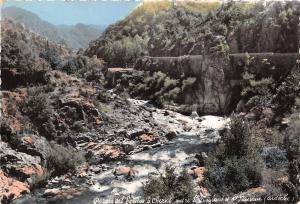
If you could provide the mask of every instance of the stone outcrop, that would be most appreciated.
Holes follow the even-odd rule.
[[[7,202],[11,200],[13,200],[19,197],[23,194],[28,193],[30,192],[29,187],[27,184],[21,182],[9,177],[8,176],[4,174],[4,172],[0,170],[0,201],[3,202]]]
[[[66,186],[62,186],[64,187],[60,188],[46,189],[44,192],[43,197],[49,198],[60,199],[70,199],[76,196],[78,196],[82,194],[85,189],[77,188],[73,188]]]
[[[194,172],[194,176],[196,177],[197,181],[198,182],[202,182],[204,179],[205,168],[203,167],[199,167],[193,170]]]
[[[138,137],[139,139],[142,143],[151,144],[156,143],[159,139],[160,138],[156,135],[152,133],[145,133],[147,134],[143,134]]]
[[[13,176],[21,182],[25,182],[29,185],[35,185],[35,181],[42,179],[47,176],[48,172],[44,167],[46,154],[49,148],[49,144],[44,140],[38,138],[34,141],[30,140],[35,137],[22,137],[27,139],[26,143],[22,143],[18,141],[13,142],[11,146],[8,143],[0,142],[0,148],[1,146],[0,155],[0,159],[1,163],[0,168],[8,174],[8,175]],[[31,143],[27,143],[28,141]]]
[[[118,160],[119,160],[125,157],[125,153],[122,147],[116,145],[102,144],[97,143],[93,142],[91,142],[84,145],[84,149],[88,152],[90,152],[91,156],[99,162]]]
[[[121,166],[123,167],[120,167],[116,169],[115,168],[114,174],[117,176],[126,176],[130,177],[135,175],[138,174],[138,171],[133,168],[125,166]]]

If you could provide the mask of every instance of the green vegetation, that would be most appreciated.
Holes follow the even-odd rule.
[[[247,122],[234,115],[231,117],[230,128],[225,130],[221,135],[223,143],[218,148],[216,152],[207,164],[208,171],[206,173],[205,185],[211,190],[213,194],[219,194],[217,195],[225,194],[225,195],[237,193],[253,187],[257,187],[260,183],[262,179],[261,174],[263,171],[264,166],[259,154],[260,150],[260,146],[255,142],[255,138],[251,131]]]
[[[291,71],[287,77],[277,86],[275,91],[276,93],[274,98],[272,102],[274,105],[274,111],[275,109],[277,115],[283,115],[286,113],[290,113],[296,101],[296,98],[299,97],[300,93],[300,83],[299,85],[300,77],[300,68],[299,64],[296,65],[298,66],[291,70]]]
[[[60,175],[68,172],[69,171],[74,171],[77,167],[85,162],[85,159],[82,153],[70,146],[65,147],[61,145],[53,143],[51,146],[50,150],[47,155],[46,161],[48,161],[46,165],[48,170],[54,175]]]
[[[45,136],[49,139],[53,139],[56,135],[56,131],[51,116],[53,115],[54,111],[53,107],[50,102],[49,94],[48,93],[53,88],[49,87],[33,87],[28,90],[28,97],[23,103],[21,106],[21,111],[29,118],[31,123],[36,127],[38,132]]]
[[[1,23],[2,42],[1,46],[2,50],[1,55],[1,67],[8,69],[17,69],[21,73],[28,75],[38,71],[44,70],[49,70],[52,68],[56,68],[62,59],[64,55],[69,54],[65,47],[55,44],[44,39],[40,36],[38,36],[32,33],[22,25],[20,23],[5,19]]]
[[[2,47],[1,58],[1,67],[10,69],[15,68],[24,73],[31,73],[38,70],[45,69],[49,69],[49,66],[44,61],[40,60],[37,54],[37,47],[33,46],[29,46],[27,40],[25,28],[21,24],[11,21],[4,21],[2,28],[2,42],[1,49]]]
[[[108,113],[112,112],[112,109],[109,107],[111,106],[109,106],[103,102],[99,101],[95,101],[95,106],[99,111],[104,113]]]
[[[121,39],[121,40],[110,42],[107,43],[106,48],[104,52],[104,57],[108,62],[112,62],[117,66],[123,66],[127,67],[128,66],[132,66],[137,58],[140,56],[147,54],[148,53],[144,53],[146,49],[145,50],[146,44],[147,42],[143,39],[137,35],[133,38],[129,38],[129,37]],[[132,28],[128,27],[128,31],[132,30],[130,29]]]
[[[289,168],[288,172],[289,174],[289,178],[291,185],[289,191],[289,193],[290,197],[298,199],[300,198],[300,193],[299,189],[300,185],[299,181],[300,171],[300,136],[299,138],[300,132],[300,97],[298,97],[296,103],[293,113],[290,118],[291,122],[290,126],[287,130],[285,135],[286,137],[286,141],[285,146],[286,146],[289,163]],[[293,189],[297,189],[296,191]]]
[[[300,175],[299,168],[300,143],[299,134],[299,106],[300,82],[299,65],[297,65],[285,76],[280,76],[280,80],[273,75],[267,76],[250,73],[252,63],[249,57],[245,61],[246,67],[241,84],[243,89],[241,95],[245,102],[245,106],[249,117],[249,121],[232,115],[229,129],[225,129],[222,133],[222,142],[218,147],[215,154],[211,156],[210,160],[206,165],[208,169],[206,177],[205,184],[214,194],[232,194],[240,192],[250,188],[262,185],[266,186],[269,191],[288,192],[289,195],[294,198],[298,196],[295,190],[299,185],[295,178]],[[268,147],[277,148],[279,152],[281,151],[283,162],[275,167],[266,167],[260,154],[264,148],[266,152]],[[290,176],[290,184],[284,185],[278,183],[274,178],[280,176],[285,176],[288,172]],[[288,126],[278,124],[283,117],[287,117],[291,112],[290,123]],[[289,161],[289,170],[282,164],[286,162],[285,155],[285,150],[287,153],[287,157]],[[265,66],[269,66],[266,59]],[[250,116],[252,113],[254,117]]]
[[[274,89],[275,81],[271,78],[263,78],[259,80],[256,80],[254,75],[247,72],[245,72],[243,76],[242,86],[243,88],[241,95],[242,97],[246,99],[247,103],[246,106],[249,110],[254,107],[260,106],[265,107],[270,107],[272,98],[272,89]]]
[[[159,71],[157,72],[147,72],[139,73],[131,77],[124,77],[120,82],[120,91],[123,91],[124,87],[125,87],[131,96],[151,100],[158,105],[163,105],[165,102],[168,103],[176,102],[184,100],[184,95],[190,91],[193,87],[197,79],[194,77],[182,77],[178,79],[175,79],[167,76],[165,73]]]
[[[109,66],[121,66],[123,67],[131,65],[140,56],[146,55],[155,56],[178,56],[186,54],[215,54],[227,56],[229,52],[229,46],[226,38],[229,32],[233,31],[244,21],[252,17],[257,12],[261,10],[249,4],[245,5],[237,3],[232,3],[224,4],[203,2],[199,3],[191,2],[179,2],[175,5],[168,1],[163,1],[159,2],[146,2],[134,10],[128,17],[114,25],[110,26],[100,38],[92,43],[85,53],[90,56],[96,55],[102,58],[107,62]]]
[[[183,2],[181,5],[180,2],[178,4],[183,7],[187,10],[196,13],[203,14],[203,15],[213,11],[219,8],[222,5],[218,2],[194,2],[191,1],[187,2]]]
[[[181,172],[180,175],[176,175],[174,167],[167,166],[164,173],[161,173],[159,177],[157,178],[150,178],[148,182],[145,184],[144,189],[144,193],[146,197],[151,199],[155,198],[164,199],[170,199],[171,201],[182,200],[184,204],[185,203],[191,203],[191,199],[192,200],[194,195],[193,190],[193,186],[192,181],[190,177],[187,173],[186,171]]]
[[[276,116],[282,116],[287,113],[290,113],[295,102],[296,97],[300,94],[300,87],[299,83],[300,79],[300,72],[299,65],[296,65],[290,72],[286,77],[280,80],[276,80],[271,76],[267,78],[261,77],[250,73],[246,71],[243,75],[243,79],[241,83],[242,89],[241,96],[246,102],[246,107],[248,111],[256,107],[267,107],[271,108],[275,112]],[[248,67],[252,66],[250,62],[249,62],[248,66],[246,61]]]
[[[163,1],[151,2],[144,2],[131,13],[127,18],[134,18],[139,17],[144,15],[147,16],[154,16],[158,14],[163,11],[165,11],[171,8],[172,4],[170,1],[164,0]]]

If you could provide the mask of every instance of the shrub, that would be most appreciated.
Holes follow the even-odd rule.
[[[254,107],[267,107],[271,106],[272,96],[272,91],[274,88],[274,80],[271,78],[269,78],[255,79],[255,75],[245,72],[243,75],[243,79],[241,83],[242,87],[241,97],[242,96],[247,101],[246,106],[247,106],[249,110]]]
[[[241,95],[244,100],[247,101],[246,106],[249,110],[254,107],[269,107],[273,109],[276,115],[282,117],[286,113],[290,113],[293,106],[295,102],[296,97],[300,95],[300,83],[299,85],[300,77],[300,72],[299,65],[296,65],[291,71],[283,80],[278,80],[276,81],[272,78],[266,78],[256,79],[256,76],[247,72],[243,73],[243,79],[241,83],[242,89]]]
[[[8,30],[4,30],[3,34],[1,58],[2,58],[1,63],[1,67],[6,68],[18,68],[22,71],[27,73],[31,72],[36,68],[39,63],[39,60],[35,50],[31,50],[31,47],[26,43],[26,39],[23,39],[21,33],[23,30],[22,31],[10,29]]]
[[[24,114],[28,116],[28,117],[37,129],[40,134],[47,137],[49,139],[53,138],[56,134],[56,131],[53,123],[52,122],[52,115],[54,114],[54,110],[52,105],[51,105],[48,93],[47,94],[47,89],[44,87],[34,88],[34,87],[28,90],[28,97],[21,106],[21,109]]]
[[[244,190],[248,189],[250,187],[254,187],[260,183],[261,179],[261,166],[253,161],[248,160],[246,157],[239,158],[235,157],[227,158],[222,165],[217,165],[213,167],[208,168],[208,170],[205,175],[206,179],[205,178],[205,183],[213,193],[220,194],[237,193]]]
[[[144,192],[146,196],[151,198],[170,199],[173,201],[180,200],[185,200],[184,204],[185,203],[191,203],[190,199],[192,199],[194,195],[193,190],[193,186],[192,181],[190,177],[185,170],[180,175],[176,175],[175,172],[175,168],[173,167],[167,166],[163,175],[162,172],[158,178],[152,178],[148,181],[144,187]]]
[[[53,143],[52,145],[51,143],[51,147],[46,158],[46,165],[49,170],[52,171],[54,175],[60,175],[66,173],[66,172],[75,170],[79,165],[84,163],[85,159],[82,153],[70,146],[65,147],[61,145]]]
[[[300,187],[299,177],[300,175],[300,136],[299,138],[300,132],[300,97],[297,97],[296,101],[296,105],[294,109],[293,113],[290,118],[291,122],[289,127],[288,128],[285,132],[285,145],[287,152],[287,157],[289,162],[288,175],[289,173],[290,186],[288,186],[288,192],[290,197],[295,199],[299,199],[300,193],[299,189]]]
[[[77,73],[79,74],[78,72],[86,67],[88,63],[88,58],[84,56],[80,55],[76,55],[78,56],[73,56],[71,57],[67,60],[63,64],[61,69],[69,74],[73,74]]]
[[[171,88],[176,87],[176,86],[178,82],[178,81],[174,79],[170,79],[169,77],[166,77],[164,83],[164,89],[168,89]]]
[[[222,136],[222,141],[224,142],[225,148],[224,152],[224,156],[227,157],[235,156],[239,158],[247,155],[249,147],[251,140],[251,134],[250,129],[248,124],[240,118],[234,115],[231,118],[230,125],[230,129],[226,129],[224,133],[220,136]]]
[[[37,176],[30,178],[30,182],[29,182],[31,190],[32,190],[43,187],[46,185],[48,180],[50,179],[51,175],[52,172],[46,171],[48,172],[46,172],[41,176]]]
[[[105,103],[109,102],[109,101],[111,97],[109,93],[107,92],[102,91],[98,93],[97,98],[98,101]]]
[[[40,53],[40,57],[46,60],[50,65],[52,69],[59,69],[62,64],[62,57],[61,57],[59,52],[58,50],[53,48],[50,48],[46,50],[45,51]]]
[[[237,193],[251,187],[255,187],[260,184],[262,178],[261,176],[264,166],[259,153],[260,151],[259,147],[255,141],[247,122],[234,115],[231,118],[230,127],[221,133],[223,143],[218,147],[216,152],[209,163],[206,164],[207,170],[205,178],[205,184],[213,193],[220,194]]]
[[[98,80],[98,82],[104,78],[103,73],[101,72],[105,65],[105,63],[101,60],[97,59],[95,56],[91,58],[84,56],[81,54],[76,54],[78,55],[71,56],[63,62],[62,62],[60,66],[62,71],[63,71],[69,74],[73,74],[77,76],[78,77],[83,77],[87,79],[89,81]]]
[[[130,94],[134,97],[138,96],[143,99],[150,100],[155,104],[159,106],[162,106],[166,104],[175,102],[176,103],[180,103],[185,99],[184,95],[188,92],[188,89],[192,87],[196,81],[196,78],[192,77],[182,78],[177,79],[168,77],[165,73],[159,71],[157,72],[145,72],[141,75],[129,78],[126,78],[130,81],[126,84],[122,83],[123,86],[128,86],[128,90]]]
[[[51,111],[48,109],[50,106],[50,102],[47,93],[44,92],[43,88],[33,88],[28,90],[28,98],[25,102],[23,111],[26,113],[28,114],[26,115],[32,116],[36,115],[37,119],[43,122],[45,118],[44,116],[46,115],[42,114],[39,114],[44,112],[48,113]]]
[[[169,100],[170,101],[174,101],[178,96],[180,92],[181,91],[179,87],[176,87],[172,89],[166,93],[163,97]]]
[[[146,48],[145,50],[146,43],[142,38],[137,35],[135,37],[129,38],[131,37],[126,37],[120,40],[116,41],[108,42],[104,53],[104,60],[108,62],[110,66],[121,66],[125,67],[134,63],[136,59],[146,53]]]
[[[224,195],[225,194],[234,194],[243,191],[252,187],[257,187],[261,183],[262,179],[263,164],[260,157],[259,159],[258,155],[256,158],[251,158],[243,157],[239,158],[235,157],[231,157],[224,160],[224,162],[219,161],[212,166],[207,166],[207,170],[205,174],[205,178],[204,185],[214,194]]]
[[[110,106],[103,102],[99,101],[95,101],[94,103],[96,108],[101,112],[104,113],[108,113],[112,112],[112,110]]]
[[[300,136],[299,138],[300,130],[300,97],[298,97],[296,101],[296,106],[293,113],[290,117],[291,122],[290,126],[287,130],[286,133],[286,139],[285,143],[289,159],[289,160],[298,159],[299,159],[300,153]]]
[[[294,69],[293,69],[289,75],[286,78],[276,89],[276,93],[274,97],[272,102],[274,105],[274,109],[277,115],[281,116],[282,115],[288,112],[290,112],[295,103],[296,97],[300,95],[300,83],[299,85],[300,77],[300,68],[298,67]]]

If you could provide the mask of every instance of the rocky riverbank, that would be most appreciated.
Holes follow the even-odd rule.
[[[37,202],[42,203],[51,200],[58,203],[92,203],[93,199],[115,199],[119,196],[143,196],[143,186],[151,176],[156,176],[163,171],[168,164],[177,167],[177,171],[188,170],[191,175],[194,179],[195,191],[204,196],[208,195],[208,191],[200,185],[203,178],[204,168],[199,160],[207,152],[214,149],[215,145],[219,138],[218,131],[226,126],[228,120],[222,117],[212,116],[195,117],[187,116],[171,111],[155,108],[144,101],[128,99],[131,108],[139,110],[132,112],[132,118],[140,116],[141,112],[149,116],[143,118],[157,123],[153,126],[139,118],[139,120],[126,119],[127,122],[135,122],[140,123],[139,128],[126,129],[122,127],[115,129],[111,129],[112,132],[123,132],[125,141],[121,144],[117,137],[110,136],[110,142],[105,141],[88,141],[77,144],[77,148],[92,152],[94,155],[107,154],[106,162],[98,162],[88,166],[82,166],[77,175],[69,174],[51,179],[43,189],[40,189],[31,195],[15,201],[14,203],[28,203]],[[116,120],[122,115],[116,115],[116,112],[113,111],[107,115],[110,119],[113,115]],[[80,135],[89,138],[90,133]],[[124,149],[126,143],[128,151]]]

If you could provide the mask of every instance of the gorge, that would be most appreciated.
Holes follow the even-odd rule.
[[[258,198],[260,204],[269,195],[287,195],[287,201],[276,200],[277,203],[297,203],[300,199],[299,183],[300,155],[299,129],[300,97],[300,31],[299,26],[300,2],[230,2],[226,3],[188,2],[175,5],[168,1],[144,2],[123,19],[110,26],[96,39],[90,42],[88,47],[75,53],[64,44],[60,44],[34,32],[23,23],[11,18],[1,19],[1,126],[0,149],[0,203],[110,203],[125,199],[129,203],[165,200],[169,203],[201,203],[205,199],[241,197],[241,200],[230,203],[242,203],[242,198]]]

